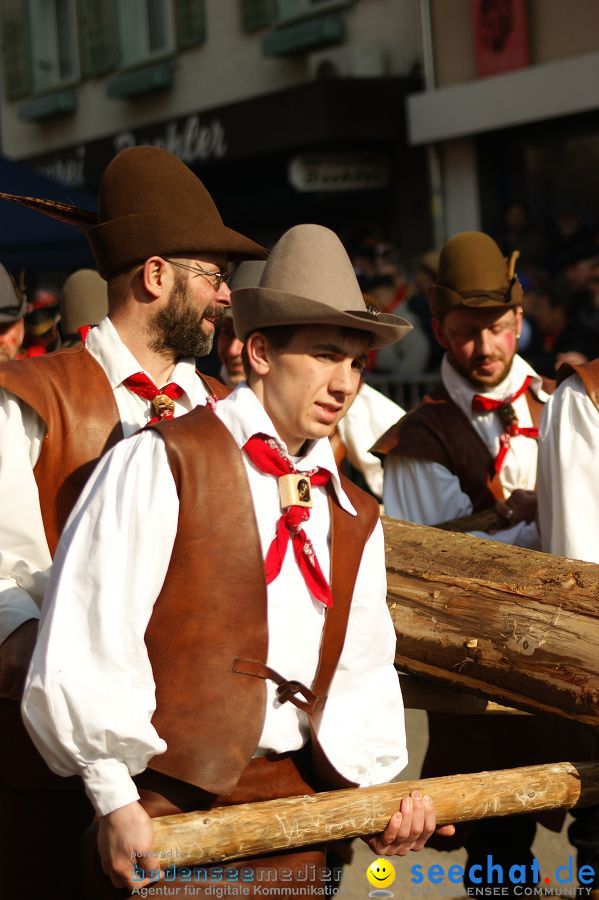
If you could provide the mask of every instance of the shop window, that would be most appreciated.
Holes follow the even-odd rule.
[[[2,57],[4,76],[4,84],[6,96],[10,102],[19,99],[30,93],[31,87],[31,74],[27,17],[27,7],[19,0],[3,0],[2,7]]]
[[[82,75],[90,77],[101,75],[116,67],[119,61],[118,44],[117,13],[117,0],[77,0],[80,58],[80,62]]]
[[[174,48],[174,27],[171,0],[127,0],[117,4],[121,57],[121,66],[128,67],[151,61],[172,52]]]
[[[75,0],[28,0],[31,70],[33,91],[43,91],[71,83],[79,77],[79,59],[77,39]]]
[[[175,0],[174,5],[177,47],[183,49],[203,43],[205,36],[205,5],[204,0]]]
[[[241,27],[244,32],[251,32],[271,26],[277,17],[277,0],[241,0],[240,4],[241,18]]]

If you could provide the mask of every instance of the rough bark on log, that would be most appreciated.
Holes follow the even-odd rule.
[[[318,843],[380,832],[405,796],[415,789],[430,795],[435,803],[438,824],[442,824],[535,811],[599,803],[599,762],[572,764],[566,762],[515,769],[402,782],[362,789],[334,791],[313,795],[216,808],[206,812],[195,812],[153,819],[155,860],[164,852],[164,867],[171,865],[174,857],[184,866],[221,862]]]
[[[439,680],[447,687],[479,694],[504,704],[535,712],[556,715],[599,726],[599,668],[597,652],[599,645],[599,566],[591,564],[387,518],[383,520],[385,531],[389,606],[397,634],[397,666],[409,673]]]

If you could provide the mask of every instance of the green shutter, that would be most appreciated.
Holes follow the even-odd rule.
[[[175,22],[177,45],[180,50],[203,43],[205,37],[205,5],[204,0],[174,0]]]
[[[26,4],[18,0],[3,0],[2,7],[2,27],[3,61],[5,90],[7,99],[11,101],[21,98],[29,94],[32,87],[29,37]]]
[[[276,0],[240,0],[241,23],[241,27],[244,32],[250,32],[269,27],[275,21],[277,9],[277,5]]]
[[[77,0],[77,11],[81,73],[83,77],[92,77],[104,74],[117,66],[119,58],[118,45],[118,30],[116,8],[116,0]]]

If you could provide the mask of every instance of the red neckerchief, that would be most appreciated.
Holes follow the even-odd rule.
[[[281,570],[289,541],[291,538],[296,561],[310,593],[328,607],[332,606],[333,599],[330,586],[321,569],[312,544],[301,525],[310,518],[309,508],[293,505],[288,507],[277,522],[275,536],[266,555],[265,564],[267,585],[275,580]],[[251,437],[242,448],[250,460],[259,471],[277,477],[290,474],[300,474],[311,482],[311,486],[322,486],[328,483],[331,473],[321,467],[307,472],[298,472],[291,461],[281,450],[275,440],[264,434],[258,434]]]
[[[151,401],[153,409],[156,414],[146,425],[150,425],[165,419],[173,418],[174,412],[174,400],[180,399],[184,393],[183,389],[176,383],[172,382],[159,389],[148,376],[141,372],[139,372],[123,380],[123,385],[137,395],[147,400]]]
[[[499,474],[510,446],[511,437],[519,435],[538,440],[539,433],[537,427],[520,427],[513,403],[528,390],[533,378],[529,374],[519,390],[510,397],[501,400],[497,400],[478,394],[472,398],[472,412],[485,412],[496,411],[505,430],[500,437],[500,450],[494,462],[495,473]]]

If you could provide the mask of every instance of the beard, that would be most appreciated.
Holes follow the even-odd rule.
[[[184,357],[202,357],[208,355],[212,349],[214,334],[205,334],[201,326],[205,320],[217,323],[224,315],[224,308],[212,303],[201,312],[195,308],[194,302],[184,277],[178,274],[167,304],[150,321],[148,328],[151,336],[149,348],[160,355],[177,359]]]
[[[498,354],[488,357],[480,357],[473,359],[467,367],[460,365],[449,349],[447,355],[448,359],[455,371],[472,384],[478,389],[489,390],[500,384],[508,375],[511,369],[515,355],[515,350],[510,357],[505,354]],[[498,362],[501,364],[499,370],[493,375],[486,375],[477,373],[478,366],[486,361]]]

